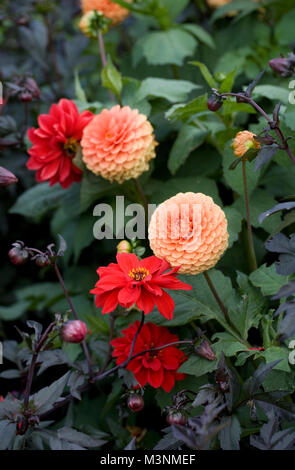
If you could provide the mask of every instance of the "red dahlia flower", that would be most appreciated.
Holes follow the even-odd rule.
[[[106,267],[101,267],[97,271],[100,277],[94,288],[90,292],[96,295],[96,303],[97,307],[103,307],[102,314],[110,313],[119,305],[128,308],[135,304],[146,314],[150,313],[156,305],[162,315],[168,319],[172,319],[175,304],[172,298],[162,289],[191,290],[191,286],[177,279],[176,274],[179,268],[177,267],[165,273],[171,266],[166,262],[154,256],[139,260],[135,254],[129,253],[119,253],[117,256],[117,264],[113,263]]]
[[[38,182],[49,180],[51,185],[58,183],[65,189],[74,182],[80,181],[82,173],[80,169],[73,164],[72,160],[77,152],[84,128],[94,116],[91,112],[85,111],[80,114],[77,107],[73,101],[66,99],[61,99],[58,104],[53,104],[50,109],[49,114],[43,114],[38,117],[39,128],[30,128],[28,131],[28,137],[33,145],[28,151],[30,158],[27,163],[27,167],[32,170],[37,170],[36,178]]]
[[[186,359],[185,354],[175,346],[170,346],[164,349],[147,353],[134,359],[128,364],[127,369],[134,373],[135,378],[143,388],[148,382],[152,387],[157,388],[162,387],[166,392],[170,392],[174,385],[176,380],[183,380],[186,374],[177,373],[178,368]],[[166,327],[158,326],[152,323],[146,323],[143,326],[136,340],[133,355],[151,348],[157,348],[173,342],[178,342],[178,336],[170,333]],[[115,348],[112,355],[117,358],[115,363],[121,364],[128,358],[131,345],[141,322],[136,321],[122,332],[124,336],[114,339],[110,344]]]

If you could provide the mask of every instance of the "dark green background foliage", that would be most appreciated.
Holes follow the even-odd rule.
[[[137,426],[141,435],[130,447],[166,449],[179,447],[225,449],[294,449],[294,416],[295,366],[289,363],[289,342],[295,338],[294,233],[295,210],[285,205],[263,220],[258,218],[277,204],[295,198],[295,166],[282,149],[270,158],[263,156],[263,164],[255,171],[255,161],[247,162],[247,171],[254,242],[259,268],[251,274],[247,260],[246,218],[241,164],[233,170],[228,169],[234,159],[231,141],[239,130],[248,129],[258,134],[267,126],[265,120],[248,104],[229,99],[216,114],[207,110],[207,99],[214,87],[222,93],[243,91],[263,69],[267,69],[251,95],[270,116],[277,103],[281,101],[280,126],[294,152],[295,108],[289,101],[289,80],[276,75],[268,66],[269,60],[292,51],[294,44],[295,5],[293,0],[261,2],[264,6],[248,1],[235,1],[234,5],[211,11],[202,0],[139,0],[131,6],[132,14],[123,24],[111,29],[104,37],[109,64],[102,75],[97,42],[84,37],[77,27],[80,16],[79,2],[66,0],[45,2],[29,0],[2,2],[0,13],[0,76],[5,92],[16,76],[32,75],[41,90],[41,99],[29,103],[29,122],[25,123],[24,104],[12,96],[0,117],[0,165],[17,175],[19,183],[0,190],[1,274],[0,299],[0,339],[4,341],[5,360],[0,375],[0,396],[12,391],[16,399],[0,409],[0,448],[68,449],[93,448],[124,449],[131,440],[130,427]],[[111,107],[109,89],[116,93],[121,103],[146,114],[154,127],[157,141],[157,157],[140,181],[150,202],[157,204],[181,191],[201,192],[211,196],[224,210],[229,221],[230,246],[210,275],[228,310],[233,327],[227,324],[202,276],[184,276],[184,281],[194,286],[192,291],[172,294],[176,304],[173,320],[168,321],[156,311],[150,314],[148,320],[168,327],[182,339],[195,337],[191,322],[204,331],[216,355],[215,362],[192,353],[181,369],[188,376],[169,393],[147,387],[144,395],[145,409],[137,415],[130,413],[122,396],[132,383],[130,373],[121,371],[80,396],[77,387],[84,383],[81,345],[66,345],[56,338],[53,351],[42,351],[32,389],[36,402],[45,400],[38,414],[46,412],[63,392],[69,389],[76,399],[53,414],[24,436],[15,436],[14,415],[19,412],[31,354],[13,326],[31,333],[25,320],[35,320],[46,326],[57,312],[66,314],[68,307],[51,267],[39,269],[33,263],[14,268],[6,256],[12,242],[21,238],[27,245],[43,249],[61,234],[68,247],[60,266],[76,309],[91,331],[88,342],[93,361],[101,367],[108,349],[110,322],[94,305],[90,290],[97,279],[96,269],[115,260],[117,240],[94,240],[93,235],[93,207],[102,201],[115,206],[115,195],[125,195],[127,202],[141,202],[131,181],[122,185],[112,184],[85,171],[82,182],[67,189],[35,182],[34,173],[26,169],[28,141],[22,138],[25,125],[35,126],[38,114],[48,112],[50,105],[63,97],[74,99],[80,110],[90,109],[97,114],[103,107]],[[164,407],[171,406],[173,395],[185,388],[197,394],[189,413],[188,427],[166,427]],[[116,319],[116,334],[138,317],[137,311]],[[264,350],[248,350],[245,341]],[[236,17],[225,16],[229,8],[237,11]],[[71,367],[74,361],[82,368],[80,374]],[[142,242],[147,255],[151,254],[146,240]],[[18,145],[7,145],[18,140]]]

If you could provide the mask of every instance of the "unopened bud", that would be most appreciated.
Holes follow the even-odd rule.
[[[130,243],[126,240],[122,240],[117,246],[117,253],[130,253],[132,251],[132,247]]]
[[[212,94],[209,98],[207,102],[207,106],[209,110],[214,112],[219,110],[222,107],[223,103],[222,99],[216,95],[214,94]]]
[[[170,411],[166,418],[167,423],[170,425],[184,425],[187,423],[187,419],[185,415],[184,414],[180,412]]]
[[[203,339],[202,341],[195,349],[196,354],[207,359],[211,361],[215,360],[216,358],[215,354],[211,347],[209,343],[206,339]]]
[[[27,250],[22,248],[22,247],[19,243],[15,243],[13,247],[9,252],[8,255],[12,263],[16,265],[20,265],[25,264],[29,257],[29,254]]]
[[[51,263],[47,255],[45,254],[41,254],[43,255],[38,255],[36,259],[36,264],[38,267],[42,267],[49,266]]]
[[[64,326],[62,332],[62,337],[63,341],[73,343],[78,343],[82,342],[85,338],[87,334],[87,327],[85,323],[79,320],[71,320],[73,321],[68,321]]]
[[[142,410],[144,407],[144,400],[142,396],[138,394],[132,394],[128,396],[127,404],[128,408],[134,412],[138,412]]]
[[[16,183],[18,180],[14,174],[2,167],[0,167],[0,186],[7,186]]]
[[[294,54],[290,54],[288,58],[281,57],[270,60],[269,63],[270,67],[277,73],[283,77],[289,77],[295,74],[295,56]]]
[[[4,397],[1,395],[0,396],[0,402],[3,402],[4,401]]]

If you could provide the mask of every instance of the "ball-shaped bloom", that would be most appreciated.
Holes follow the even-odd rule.
[[[113,24],[117,24],[122,22],[129,16],[130,12],[129,10],[115,3],[110,0],[81,0],[82,10],[84,14],[90,11],[96,10],[102,13],[106,17],[112,20]],[[133,0],[126,0],[126,2],[131,3]]]
[[[87,327],[85,323],[79,320],[71,320],[73,321],[68,321],[64,326],[62,330],[62,337],[63,341],[73,343],[78,343],[82,342],[85,338],[87,334]]]
[[[39,128],[30,128],[28,131],[28,137],[33,145],[28,151],[30,158],[27,163],[27,168],[31,170],[37,170],[36,177],[38,182],[49,180],[50,186],[58,183],[64,188],[68,187],[74,182],[78,182],[81,180],[82,172],[72,161],[77,152],[84,128],[94,116],[90,111],[84,111],[80,114],[76,105],[73,101],[66,99],[61,99],[58,104],[53,104],[50,109],[49,114],[41,114],[38,118]]]
[[[94,173],[112,182],[115,181],[121,183],[126,180],[140,176],[144,171],[148,170],[148,162],[156,156],[155,150],[156,144],[152,127],[145,115],[139,114],[138,110],[131,110],[129,106],[121,107],[117,105],[109,110],[105,109],[90,122],[84,130],[81,142],[83,156],[83,160],[87,168]]]
[[[260,143],[256,141],[255,140],[256,135],[253,133],[246,130],[247,131],[240,131],[236,136],[234,140],[233,145],[234,152],[237,157],[242,157],[250,148],[259,149],[260,147]]]
[[[153,348],[160,348],[155,351],[148,352],[138,356],[130,362],[126,368],[133,373],[135,378],[143,388],[148,382],[154,388],[162,388],[169,393],[174,386],[176,380],[183,380],[185,375],[177,372],[182,363],[186,360],[185,354],[176,346],[171,346],[161,349],[164,345],[176,342],[179,340],[178,336],[170,333],[168,328],[159,326],[152,323],[145,323],[141,329],[136,340],[133,352],[134,355]],[[112,340],[111,344],[114,348],[113,355],[116,359],[117,365],[121,364],[128,359],[132,343],[139,328],[140,322],[136,321],[126,329],[122,331],[123,336]]]
[[[218,261],[228,245],[228,241],[227,220],[223,211],[219,206],[215,204],[212,198],[201,193],[189,193],[179,193],[159,205],[153,214],[149,226],[149,239],[151,248],[156,256],[167,261],[172,267],[180,266],[179,273],[192,274],[197,274],[212,268]]]

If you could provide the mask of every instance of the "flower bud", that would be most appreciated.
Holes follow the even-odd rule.
[[[130,253],[132,251],[132,247],[130,243],[126,240],[122,240],[117,246],[117,253]]]
[[[87,333],[87,327],[85,323],[79,320],[71,320],[73,321],[68,321],[64,326],[62,332],[62,337],[63,341],[73,343],[78,343],[82,342],[85,338]]]
[[[132,394],[128,396],[127,404],[128,408],[134,412],[138,412],[142,410],[144,407],[144,400],[142,396],[138,394]]]
[[[36,264],[38,267],[42,267],[49,266],[51,263],[47,255],[43,254],[45,255],[38,255],[36,258]]]
[[[295,56],[293,57],[292,58],[293,54],[290,54],[288,59],[283,57],[273,59],[269,61],[269,66],[277,73],[283,77],[288,77],[292,76],[295,72]]]
[[[187,419],[185,415],[184,414],[180,412],[170,411],[166,418],[167,423],[170,425],[184,425],[187,423]]]
[[[14,174],[2,167],[0,167],[0,186],[8,186],[8,185],[16,183],[18,180]]]
[[[216,95],[214,94],[212,94],[209,98],[207,102],[207,106],[209,110],[214,112],[219,110],[222,107],[223,103],[222,99]]]
[[[215,360],[216,358],[215,354],[211,347],[209,343],[206,339],[203,339],[202,341],[195,349],[196,354],[207,359],[211,361]]]
[[[11,262],[16,265],[20,265],[25,264],[29,257],[29,252],[28,254],[27,250],[23,249],[20,244],[16,243],[11,249],[8,254],[9,257]]]
[[[1,395],[0,396],[0,402],[3,402],[4,401],[4,397]]]

